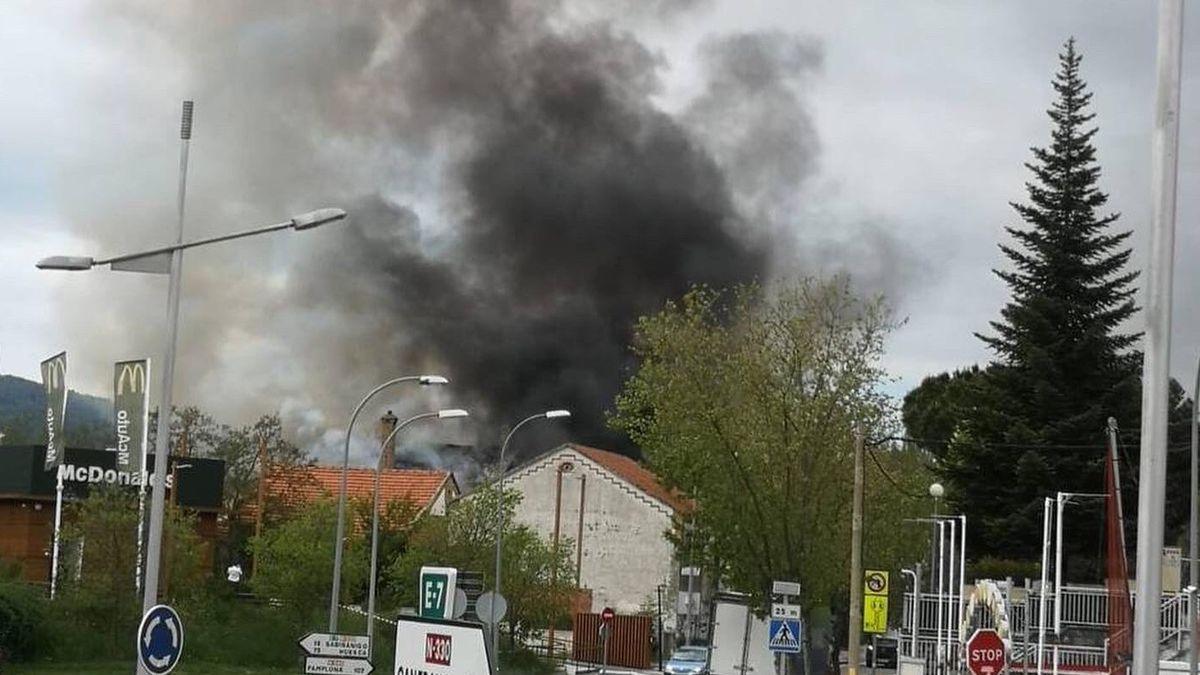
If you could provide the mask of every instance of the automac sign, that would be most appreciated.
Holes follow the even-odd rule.
[[[397,622],[394,675],[485,675],[491,672],[482,624],[468,622],[445,620],[411,616],[400,616]]]
[[[63,464],[58,467],[59,474],[67,482],[77,482],[93,484],[107,483],[112,484],[137,486],[149,479],[149,485],[155,485],[155,477],[147,472],[128,472],[96,466],[79,466],[71,464]],[[173,477],[169,474],[166,478],[166,484],[168,488],[173,487]]]

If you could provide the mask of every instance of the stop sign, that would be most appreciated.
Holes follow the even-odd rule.
[[[614,610],[610,607],[605,607],[601,613],[601,617],[602,621],[606,624],[611,624],[615,616]]]
[[[1006,664],[1006,649],[1003,641],[995,630],[989,629],[977,629],[967,643],[967,667],[973,675],[999,675]]]

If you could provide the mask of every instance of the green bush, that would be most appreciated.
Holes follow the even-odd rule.
[[[4,581],[0,583],[0,663],[29,660],[35,656],[43,644],[46,633],[46,600],[43,596],[41,589],[18,582]]]

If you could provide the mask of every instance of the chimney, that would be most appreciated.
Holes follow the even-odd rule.
[[[393,436],[382,449],[379,462],[379,468],[382,470],[389,470],[395,467],[395,438]],[[380,420],[380,434],[379,438],[381,443],[395,430],[398,419],[390,409]]]

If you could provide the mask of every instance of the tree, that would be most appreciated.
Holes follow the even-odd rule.
[[[1129,270],[1129,231],[1114,230],[1119,214],[1102,212],[1108,197],[1100,189],[1089,93],[1080,73],[1081,59],[1073,39],[1066,42],[1053,84],[1057,97],[1048,112],[1052,125],[1050,145],[1033,148],[1026,202],[1012,205],[1023,224],[1006,228],[1015,243],[999,246],[1012,267],[994,272],[1008,285],[1012,295],[988,334],[977,334],[995,355],[988,367],[930,377],[905,398],[904,421],[910,433],[923,439],[940,461],[937,468],[950,487],[949,501],[973,521],[972,556],[991,554],[1029,559],[1040,554],[1042,498],[1058,491],[1101,492],[1106,422],[1111,415],[1125,433],[1137,433],[1140,410],[1140,355],[1134,348],[1140,336],[1123,328],[1136,311],[1133,296],[1138,272]],[[1094,557],[1099,550],[1098,506],[1072,506],[1068,546],[1075,555]],[[1182,390],[1173,384],[1172,407],[1182,411]],[[1129,514],[1136,499],[1124,500]]]
[[[495,511],[500,497],[492,483],[479,489],[470,496],[455,503],[446,516],[425,515],[412,530],[405,552],[390,562],[385,576],[398,606],[417,607],[419,569],[427,565],[443,565],[483,573],[486,586],[494,588]],[[574,585],[570,540],[561,539],[557,550],[532,530],[513,521],[513,514],[522,496],[516,490],[505,490],[502,499],[504,522],[502,549],[503,567],[502,592],[508,603],[506,621],[514,638],[524,637],[531,631],[565,619]]]
[[[698,555],[728,586],[751,594],[763,608],[772,579],[793,579],[802,583],[806,610],[828,605],[835,592],[847,589],[854,429],[861,428],[871,440],[889,436],[894,426],[892,405],[881,389],[886,377],[879,365],[884,339],[894,324],[883,301],[856,298],[845,279],[826,281],[807,279],[767,296],[754,286],[723,293],[700,287],[636,324],[634,352],[641,363],[618,397],[612,423],[632,437],[659,478],[697,503],[693,513],[686,515],[700,544]],[[919,510],[924,483],[922,461],[915,451],[889,447],[871,450],[866,564],[889,569],[920,554],[923,539],[901,521]]]
[[[302,622],[326,605],[327,599],[319,590],[329,585],[330,563],[334,557],[332,534],[335,528],[336,508],[332,501],[322,499],[295,513],[293,517],[263,531],[262,535],[251,539],[251,546],[256,556],[257,568],[248,583],[257,596],[279,600],[298,622]],[[347,536],[342,567],[342,602],[357,600],[366,579],[367,553],[361,533],[352,528]]]
[[[124,654],[130,632],[135,627],[140,610],[140,597],[135,592],[135,576],[137,553],[138,499],[133,491],[116,486],[92,487],[87,499],[70,505],[65,516],[61,544],[60,573],[61,603],[58,609],[74,624],[90,627],[97,635],[105,637],[103,645],[109,657]],[[170,558],[171,564],[163,567],[162,574],[169,574],[169,586],[180,600],[186,602],[193,599],[186,590],[197,588],[204,572],[199,567],[199,539],[195,532],[195,520],[179,511],[169,510],[164,525],[164,559]]]

